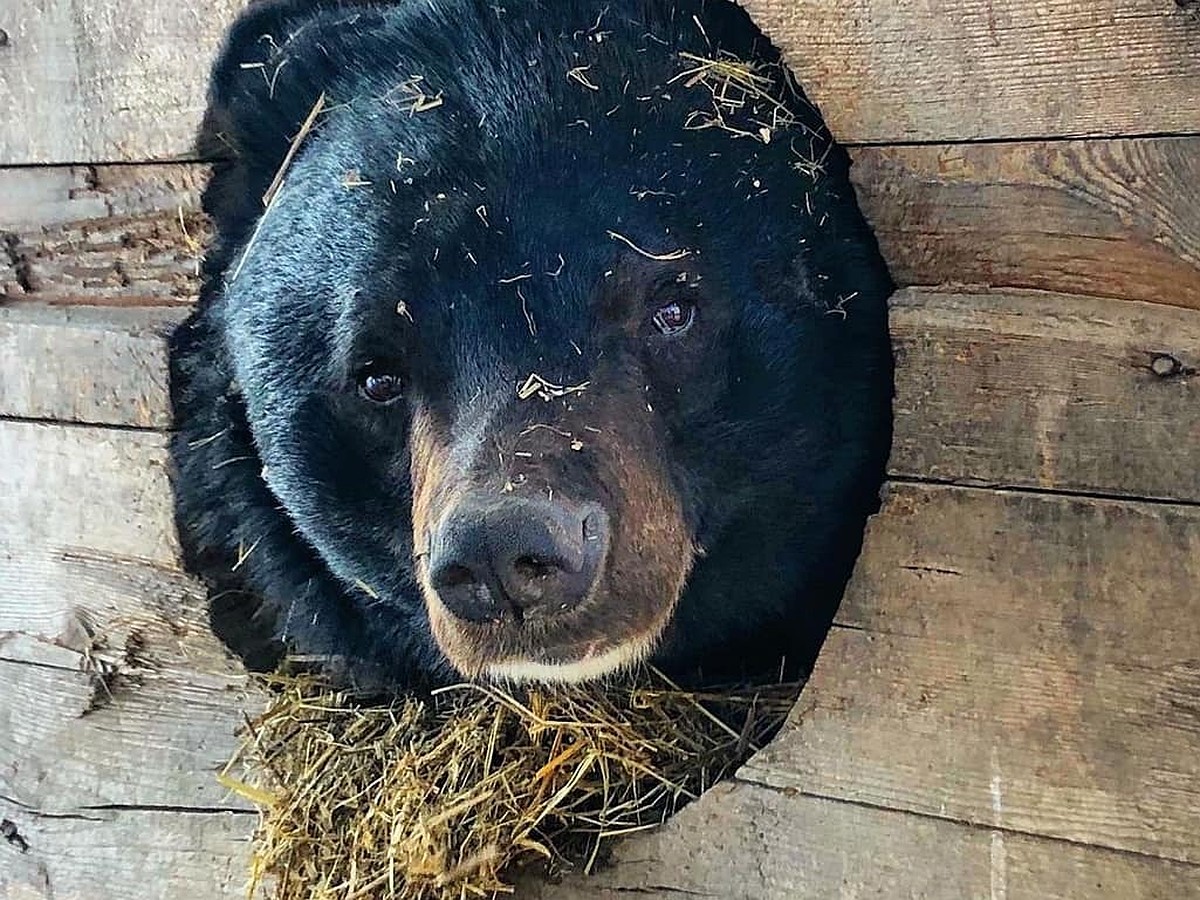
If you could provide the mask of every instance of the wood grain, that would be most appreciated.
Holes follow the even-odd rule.
[[[948,284],[1041,289],[1200,308],[1200,138],[1148,139],[858,148],[852,173],[862,206],[872,223],[897,283],[904,285]],[[205,165],[152,165],[0,170],[0,230],[5,232],[5,253],[0,256],[0,291],[10,299],[32,299],[47,302],[140,305],[187,303],[197,295],[197,258],[210,231],[199,211],[199,195],[208,174]]]
[[[737,783],[719,786],[653,834],[628,840],[616,849],[616,865],[589,879],[574,878],[561,885],[523,885],[519,900],[615,900],[631,896],[668,900],[698,897],[732,900],[825,900],[829,898],[920,898],[924,900],[962,900],[967,897],[1000,900],[1172,900],[1193,896],[1200,868],[878,809],[769,790],[757,785]]]
[[[262,700],[249,689],[245,675],[208,630],[205,589],[179,570],[163,434],[0,421],[0,603],[0,795],[45,812],[67,812],[80,807],[112,805],[235,806],[214,781],[214,772],[232,753],[243,710],[255,710]]]
[[[832,3],[827,0],[741,0],[778,46],[840,140],[855,142],[934,142],[1069,136],[1135,135],[1200,132],[1200,22],[1172,0],[948,0],[914,3],[874,0]]]
[[[620,846],[617,866],[594,881],[531,890],[530,897],[800,897],[1185,898],[1200,879],[1200,506],[1193,448],[1200,445],[1200,332],[1195,313],[1126,300],[1200,309],[1200,21],[1169,0],[1008,0],[894,4],[888,0],[745,0],[784,51],[840,139],[857,144],[928,142],[935,146],[856,148],[855,182],[898,281],[1078,292],[1092,297],[904,291],[895,300],[893,322],[900,362],[894,474],[904,477],[1182,500],[1182,505],[899,484],[871,529],[865,553],[815,677],[787,731],[741,773],[660,831]],[[0,818],[15,823],[30,852],[0,840],[0,895],[19,899],[240,897],[253,816],[211,811],[238,805],[211,778],[231,750],[240,712],[261,702],[206,628],[204,590],[179,570],[162,434],[91,427],[97,423],[161,429],[169,422],[163,376],[162,315],[23,309],[0,311],[0,415],[74,422],[75,426],[0,421]],[[242,0],[167,5],[96,0],[18,0],[0,55],[0,165],[177,159],[190,153],[212,49]],[[186,165],[86,166],[0,170],[0,298],[51,303],[184,306],[196,296],[196,263],[207,229],[196,211],[205,169]],[[1194,137],[1063,141],[1038,138],[1174,134]]]
[[[897,359],[894,445],[889,469],[895,476],[1181,500],[1200,502],[1200,480],[1194,448],[1200,447],[1200,312],[1150,304],[1032,292],[961,294],[909,289],[893,296],[891,324]]]
[[[660,835],[626,844],[610,880],[588,883],[595,897],[635,886],[675,897],[693,889],[733,897],[830,896],[843,882],[890,896],[973,896],[995,876],[993,828],[999,825],[1008,897],[1177,897],[1195,870],[1138,857],[1067,845],[1009,832],[1034,832],[1194,860],[1200,751],[1199,617],[1189,589],[1200,572],[1200,510],[1187,507],[898,484],[868,537],[868,548],[818,672],[788,733],[746,768],[744,777],[767,784],[907,809],[916,816],[753,789],[754,803],[738,805],[715,794]],[[239,710],[257,703],[203,632],[202,597],[180,582],[170,603],[174,553],[161,435],[90,427],[11,422],[0,425],[0,456],[17,464],[3,469],[1,536],[11,540],[0,559],[28,559],[30,549],[78,546],[103,560],[116,588],[65,577],[57,590],[40,591],[55,570],[12,571],[0,603],[0,767],[0,793],[46,812],[91,818],[90,806],[137,804],[201,809],[233,804],[208,777],[231,749]],[[149,839],[96,823],[39,859],[89,884],[70,856],[96,860],[90,897],[107,896],[104,847]],[[82,667],[85,654],[116,667],[110,697]],[[212,856],[210,872],[240,871],[244,856]],[[226,839],[223,824],[192,838],[200,848]],[[158,572],[159,582],[123,582],[130,569]],[[165,873],[147,872],[162,897],[176,888]],[[993,761],[998,768],[1001,813],[993,811]],[[941,817],[977,822],[970,829]]]
[[[785,733],[743,769],[741,777],[776,787],[1185,861],[1200,863],[1200,593],[1200,508],[916,485],[893,485],[884,511],[870,526],[866,548],[822,656]]]
[[[245,676],[232,671],[225,678],[184,671],[159,669],[150,662],[96,662],[94,657],[67,670],[38,662],[42,655],[22,660],[3,659],[11,649],[0,641],[0,691],[6,699],[0,703],[0,797],[47,815],[68,815],[106,806],[145,806],[187,809],[246,808],[245,803],[218,784],[215,776],[233,755],[244,712],[252,714],[263,707],[260,696],[247,685]]]
[[[207,177],[207,167],[195,165],[160,165],[152,166],[89,166],[28,170],[0,170],[0,298],[58,303],[121,305],[178,305],[190,303],[197,293],[200,255],[208,233],[207,221],[200,212],[199,196]]]
[[[99,309],[92,307],[45,307],[29,303],[0,307],[0,411],[1,415],[76,423],[104,424],[165,429],[171,424],[167,376],[167,334],[185,315],[184,309]]]
[[[29,849],[22,854],[17,847],[0,840],[0,895],[8,900],[242,900],[248,867],[248,835],[253,826],[254,816],[224,812],[183,813],[164,810],[95,810],[67,817],[43,817],[0,798],[0,818],[13,823]]]
[[[1070,141],[910,147],[872,147],[855,150],[852,174],[863,209],[871,222],[896,281],[902,285],[967,284],[1027,288],[1154,302],[1200,309],[1200,138]]]
[[[147,215],[162,216],[164,220],[175,219],[178,226],[180,208],[187,217],[199,211],[199,197],[209,175],[209,166],[199,163],[135,165],[79,165],[56,167],[0,169],[0,230],[36,232],[60,226],[74,226],[106,219],[122,220]]]
[[[849,142],[944,142],[998,139],[1200,132],[1200,59],[1194,51],[1200,23],[1171,0],[994,0],[986,5],[967,0],[912,4],[873,0],[834,4],[821,0],[745,0],[745,5],[776,42],[840,139]],[[128,4],[109,0],[20,0],[6,23],[9,45],[0,49],[0,106],[18,126],[0,131],[0,165],[165,160],[188,156],[202,111],[208,69],[222,33],[242,1]]]
[[[898,359],[895,441],[890,469],[898,477],[1200,501],[1200,480],[1187,448],[1200,442],[1200,313],[1156,305],[1032,292],[968,294],[913,289],[893,297],[891,325]],[[171,421],[165,383],[164,332],[181,314],[173,310],[84,310],[77,308],[35,309],[17,304],[0,312],[0,415],[161,428]]]
[[[800,795],[791,795],[744,783],[722,785],[657,832],[621,843],[613,866],[590,878],[572,878],[556,885],[525,880],[515,896],[521,900],[610,900],[632,894],[663,900],[700,896],[736,900],[825,900],[830,897],[920,897],[929,900],[958,900],[965,897],[1003,897],[1007,900],[1176,900],[1189,897],[1199,875],[1194,867]],[[99,809],[69,817],[44,817],[0,800],[0,815],[12,822],[31,849],[25,854],[0,844],[0,895],[18,900],[108,900],[242,898],[252,820],[242,814]]]
[[[208,629],[205,589],[181,571],[167,471],[166,435],[53,424],[0,422],[0,539],[0,635],[22,635],[82,653],[111,652],[119,665],[131,654],[138,666],[226,678],[235,670]]]
[[[8,35],[7,45],[0,49],[0,105],[9,126],[0,131],[0,165],[168,159],[191,155],[192,139],[204,109],[207,74],[225,27],[244,4],[241,0],[185,0],[169,3],[105,0],[12,0],[6,5],[3,26]]]

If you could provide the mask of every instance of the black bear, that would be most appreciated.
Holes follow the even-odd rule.
[[[171,340],[176,514],[189,565],[209,581],[213,627],[253,667],[269,667],[286,651],[360,683],[412,687],[463,677],[555,681],[592,679],[648,658],[677,677],[713,679],[810,660],[830,622],[877,499],[891,436],[892,362],[885,306],[892,284],[848,178],[849,161],[748,14],[728,0],[285,0],[254,5],[234,24],[213,73],[201,147],[218,158],[203,204],[216,225],[197,309]]]

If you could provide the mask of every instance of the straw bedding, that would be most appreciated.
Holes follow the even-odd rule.
[[[516,870],[534,863],[552,875],[573,869],[588,871],[602,861],[613,838],[652,827],[734,769],[781,725],[800,688],[792,683],[700,693],[684,691],[653,670],[645,670],[616,683],[509,690],[494,686],[459,685],[422,698],[371,704],[310,677],[271,679],[271,708],[246,727],[244,745],[220,777],[224,785],[258,805],[262,817],[254,841],[250,896],[289,900],[351,900],[358,897],[427,900],[492,896],[509,891]]]

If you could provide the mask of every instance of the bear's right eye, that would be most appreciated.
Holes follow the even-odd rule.
[[[360,374],[358,381],[359,392],[369,401],[379,404],[390,404],[401,397],[403,385],[400,376],[391,372],[371,370]]]

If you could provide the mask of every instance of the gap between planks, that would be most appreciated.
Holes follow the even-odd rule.
[[[1200,508],[1200,500],[1093,491],[1049,488],[1000,481],[994,482],[967,478],[949,479],[889,472],[886,480],[887,484],[927,486],[1004,493],[1086,500],[1129,502],[1154,506]]]
[[[840,145],[850,151],[898,149],[1006,146],[1032,143],[1053,144],[1066,144],[1131,140],[1200,139],[1200,130],[1179,130],[1175,131],[1113,132],[1099,131],[1083,134],[1036,134],[1008,137],[980,137],[874,140],[841,140]],[[190,155],[185,154],[162,158],[95,160],[77,160],[46,162],[8,163],[0,166],[0,173],[7,171],[20,172],[78,168],[134,168],[173,165],[206,167],[226,159],[225,157]]]

